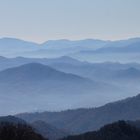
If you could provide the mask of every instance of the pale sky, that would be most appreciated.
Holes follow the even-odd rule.
[[[38,42],[43,42],[47,40],[62,39],[70,39],[74,40],[81,39],[90,38],[114,40],[135,37],[140,37],[140,0],[0,0],[0,37],[11,37]]]

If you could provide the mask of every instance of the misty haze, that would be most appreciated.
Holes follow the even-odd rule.
[[[15,0],[11,1],[5,0],[0,0],[0,94],[0,140],[140,140],[140,48],[140,17],[140,0],[129,0],[125,1],[119,0],[109,1],[101,0],[31,0],[30,1],[24,0],[19,1]]]

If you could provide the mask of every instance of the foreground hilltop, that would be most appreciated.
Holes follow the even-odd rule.
[[[140,129],[137,128],[133,126],[128,124],[124,121],[120,121],[112,124],[107,125],[103,127],[99,130],[98,131],[90,132],[84,134],[73,136],[69,136],[61,140],[139,140],[140,138]]]
[[[34,131],[30,126],[23,124],[15,124],[6,122],[2,123],[1,121],[0,126],[0,140],[48,140],[44,138],[39,134],[35,132]]]

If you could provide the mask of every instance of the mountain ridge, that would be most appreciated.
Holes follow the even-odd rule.
[[[139,94],[136,96],[132,97],[122,100],[115,102],[109,103],[103,106],[95,108],[87,109],[71,110],[60,112],[48,112],[25,114],[21,114],[17,115],[17,116],[30,122],[30,121],[34,121],[37,119],[39,119],[47,122],[57,127],[57,128],[66,129],[70,132],[72,131],[72,132],[77,134],[89,131],[97,130],[98,129],[104,125],[115,121],[122,120],[138,120],[140,117],[140,94]]]

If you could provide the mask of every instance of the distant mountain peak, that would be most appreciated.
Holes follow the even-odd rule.
[[[80,76],[68,73],[62,72],[53,68],[49,66],[38,63],[28,63],[17,67],[11,68],[9,68],[0,72],[0,80],[4,80],[13,81],[18,79],[19,83],[20,82],[24,80],[29,81],[33,81],[50,80],[57,80],[61,81],[65,80],[72,81],[70,80],[77,81],[87,81],[89,82],[90,80],[86,78],[80,77]],[[9,80],[7,79],[10,78]]]

